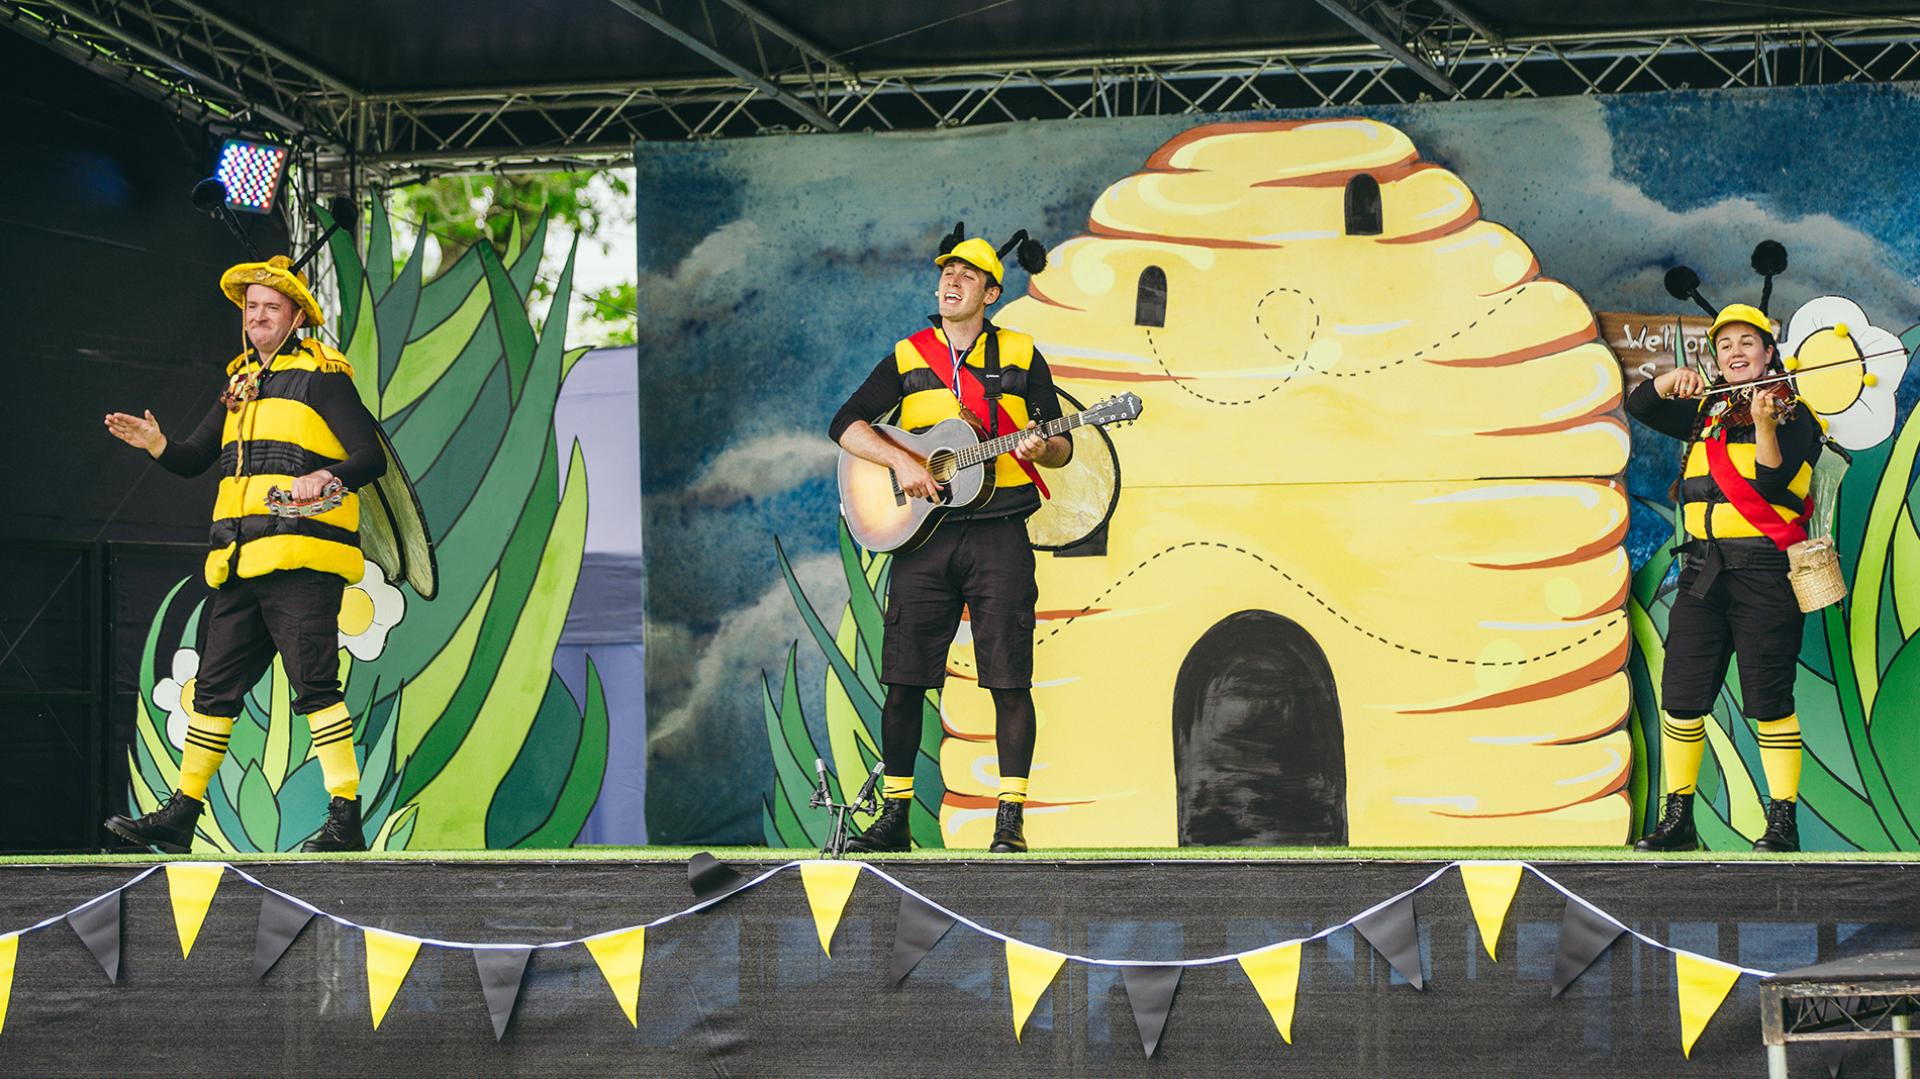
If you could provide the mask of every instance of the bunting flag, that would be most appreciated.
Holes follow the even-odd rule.
[[[1570,897],[1565,907],[1552,981],[1551,996],[1558,997],[1618,938],[1626,932],[1624,926],[1585,904]]]
[[[1304,944],[1350,926],[1418,990],[1425,986],[1414,896],[1450,868],[1458,868],[1483,945],[1494,960],[1525,864],[1461,862],[1438,868],[1412,889],[1345,923],[1336,923],[1310,937],[1198,962],[1238,961],[1285,1042],[1292,1043]],[[227,869],[263,890],[252,970],[259,979],[274,967],[319,911],[227,863],[181,862],[154,867],[78,908],[0,937],[0,1031],[4,1031],[21,935],[65,921],[81,939],[112,982],[117,982],[122,954],[123,893],[128,886],[164,870],[182,957],[189,957]],[[1535,869],[1536,874],[1567,897],[1551,989],[1557,998],[1624,934],[1673,954],[1683,1056],[1692,1050],[1742,974],[1768,974],[1672,947],[1638,934]],[[901,893],[889,982],[896,989],[960,920],[876,866],[855,862],[813,860],[789,863],[779,869],[798,867],[823,951],[831,957],[831,944],[862,872],[870,870]],[[431,943],[472,950],[497,1042],[501,1040],[515,1010],[533,950],[582,942],[592,956],[631,1026],[636,1028],[647,925],[579,940],[532,944]],[[1155,1057],[1185,970],[1184,965],[1076,958],[1076,962],[1119,968],[1145,1056]],[[426,940],[367,927],[327,914],[341,926],[363,932],[372,1027],[379,1030]],[[966,924],[1003,941],[1016,1041],[1070,956]],[[692,907],[654,919],[653,926],[694,914],[714,901],[774,876],[770,872],[750,879],[702,852],[688,862],[688,880],[698,900]],[[1846,1046],[1836,1044],[1821,1054],[1830,1073],[1837,1072]]]
[[[1507,913],[1516,894],[1524,866],[1520,863],[1461,863],[1459,870],[1482,941],[1489,958],[1497,962],[1496,947]]]
[[[98,961],[112,983],[117,983],[121,956],[121,890],[116,890],[68,914],[65,919]]]
[[[688,865],[689,884],[697,902],[703,902],[720,898],[744,887],[749,882],[742,874],[720,862],[707,852],[698,852],[690,858]]]
[[[645,927],[637,927],[591,938],[584,942],[608,983],[629,1023],[637,1028],[637,1002],[641,984],[645,939]]]
[[[892,956],[890,986],[896,989],[955,923],[955,918],[913,893],[902,891],[896,925],[896,935]]]
[[[1010,939],[1005,943],[1006,959],[1016,1041],[1021,1039],[1024,1025],[1040,999],[1050,986],[1067,957],[1063,954]]]
[[[1691,1049],[1740,975],[1740,968],[1682,950],[1674,949],[1683,1056],[1690,1058]]]
[[[1412,894],[1408,894],[1353,921],[1354,928],[1417,990],[1425,989]]]
[[[532,948],[525,946],[500,948],[475,948],[473,954],[497,1040],[501,1040],[518,997]]]
[[[1176,965],[1162,966],[1127,966],[1122,968],[1124,986],[1133,1012],[1145,1055],[1151,1058],[1157,1048],[1184,968]]]
[[[252,972],[256,980],[263,978],[285,953],[294,940],[315,915],[313,911],[274,891],[264,891],[258,922]]]
[[[1276,945],[1239,956],[1238,962],[1251,981],[1284,1040],[1291,1045],[1291,1030],[1295,1009],[1302,950],[1301,942],[1295,941]]]
[[[831,940],[862,869],[861,863],[853,861],[823,861],[804,861],[800,866],[802,880],[823,951],[831,957]]]
[[[226,867],[219,863],[168,863],[165,868],[174,919],[184,958],[188,957],[209,910],[216,891]]]
[[[363,928],[366,951],[366,962],[373,1030],[378,1030],[414,961],[421,944],[420,939],[371,928]]]
[[[12,933],[0,938],[0,1032],[4,1032],[6,1016],[10,999],[12,981],[18,953],[19,933]]]

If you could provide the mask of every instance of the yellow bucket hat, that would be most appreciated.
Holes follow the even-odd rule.
[[[1706,335],[1709,342],[1714,340],[1718,330],[1729,324],[1736,323],[1745,323],[1756,327],[1770,334],[1774,332],[1773,323],[1767,315],[1756,307],[1747,304],[1735,303],[1722,308],[1715,317]]]
[[[320,326],[325,320],[315,298],[309,290],[305,275],[292,270],[292,261],[286,255],[276,255],[264,262],[243,263],[231,267],[222,274],[220,281],[221,291],[244,312],[247,287],[257,284],[269,287],[292,299],[306,315],[308,326]]]
[[[948,261],[961,260],[989,274],[994,284],[1000,285],[1003,279],[1004,269],[1001,260],[992,245],[983,239],[976,237],[961,241],[950,250],[934,258],[936,265],[944,266]]]

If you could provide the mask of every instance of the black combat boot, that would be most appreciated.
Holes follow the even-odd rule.
[[[881,812],[867,829],[849,841],[847,851],[854,853],[907,852],[911,847],[910,816],[912,798],[886,798]]]
[[[1793,799],[1771,799],[1768,807],[1766,828],[1763,834],[1753,845],[1752,850],[1757,853],[1783,853],[1796,852],[1800,850],[1796,818],[1797,801]]]
[[[1666,797],[1663,815],[1654,830],[1639,840],[1634,849],[1641,852],[1664,852],[1691,851],[1699,849],[1699,840],[1692,817],[1693,794],[1669,793]]]
[[[316,836],[303,844],[301,850],[308,853],[329,852],[361,852],[367,849],[362,827],[362,821],[359,800],[336,797],[331,798],[327,817]]]
[[[176,791],[168,801],[152,812],[137,818],[115,815],[105,819],[104,828],[133,843],[154,848],[163,853],[185,854],[190,851],[194,839],[196,822],[203,808],[200,800]]]
[[[989,850],[993,853],[1010,853],[1025,852],[1028,848],[1023,832],[1023,804],[1002,799],[998,806],[994,834]]]

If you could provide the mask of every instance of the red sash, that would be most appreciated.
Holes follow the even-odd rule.
[[[954,391],[953,370],[953,354],[931,326],[911,336],[908,340],[919,352],[927,365],[950,391]],[[963,406],[985,426],[989,424],[989,407],[984,386],[964,361],[960,366],[960,384],[958,395]],[[1014,456],[1013,460],[1033,483],[1043,497],[1050,498],[1050,492],[1032,462]],[[996,428],[1009,434],[1021,429],[996,399],[990,406],[998,421]]]
[[[1776,507],[1760,494],[1732,462],[1723,437],[1709,437],[1704,440],[1710,474],[1740,515],[1751,525],[1770,539],[1783,551],[1795,544],[1807,540],[1807,534],[1802,523],[1785,521]],[[1806,514],[1812,511],[1812,499],[1810,494],[1806,500]]]

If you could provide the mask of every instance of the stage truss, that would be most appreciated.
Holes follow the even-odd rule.
[[[715,70],[709,77],[570,84],[481,86],[442,91],[384,92],[354,86],[194,0],[0,0],[0,24],[202,124],[243,123],[287,137],[301,147],[321,193],[402,184],[449,172],[616,167],[630,162],[635,141],[748,137],[821,131],[922,130],[1022,120],[1210,113],[1279,108],[1903,80],[1920,74],[1920,19],[1872,16],[1599,31],[1549,36],[1507,36],[1449,0],[1315,0],[1362,38],[1358,43],[1311,47],[1279,45],[1227,50],[857,69],[744,0],[715,0],[747,26],[753,56],[730,55],[714,46],[712,29],[679,25],[638,0],[610,0],[613,6],[703,57]]]

